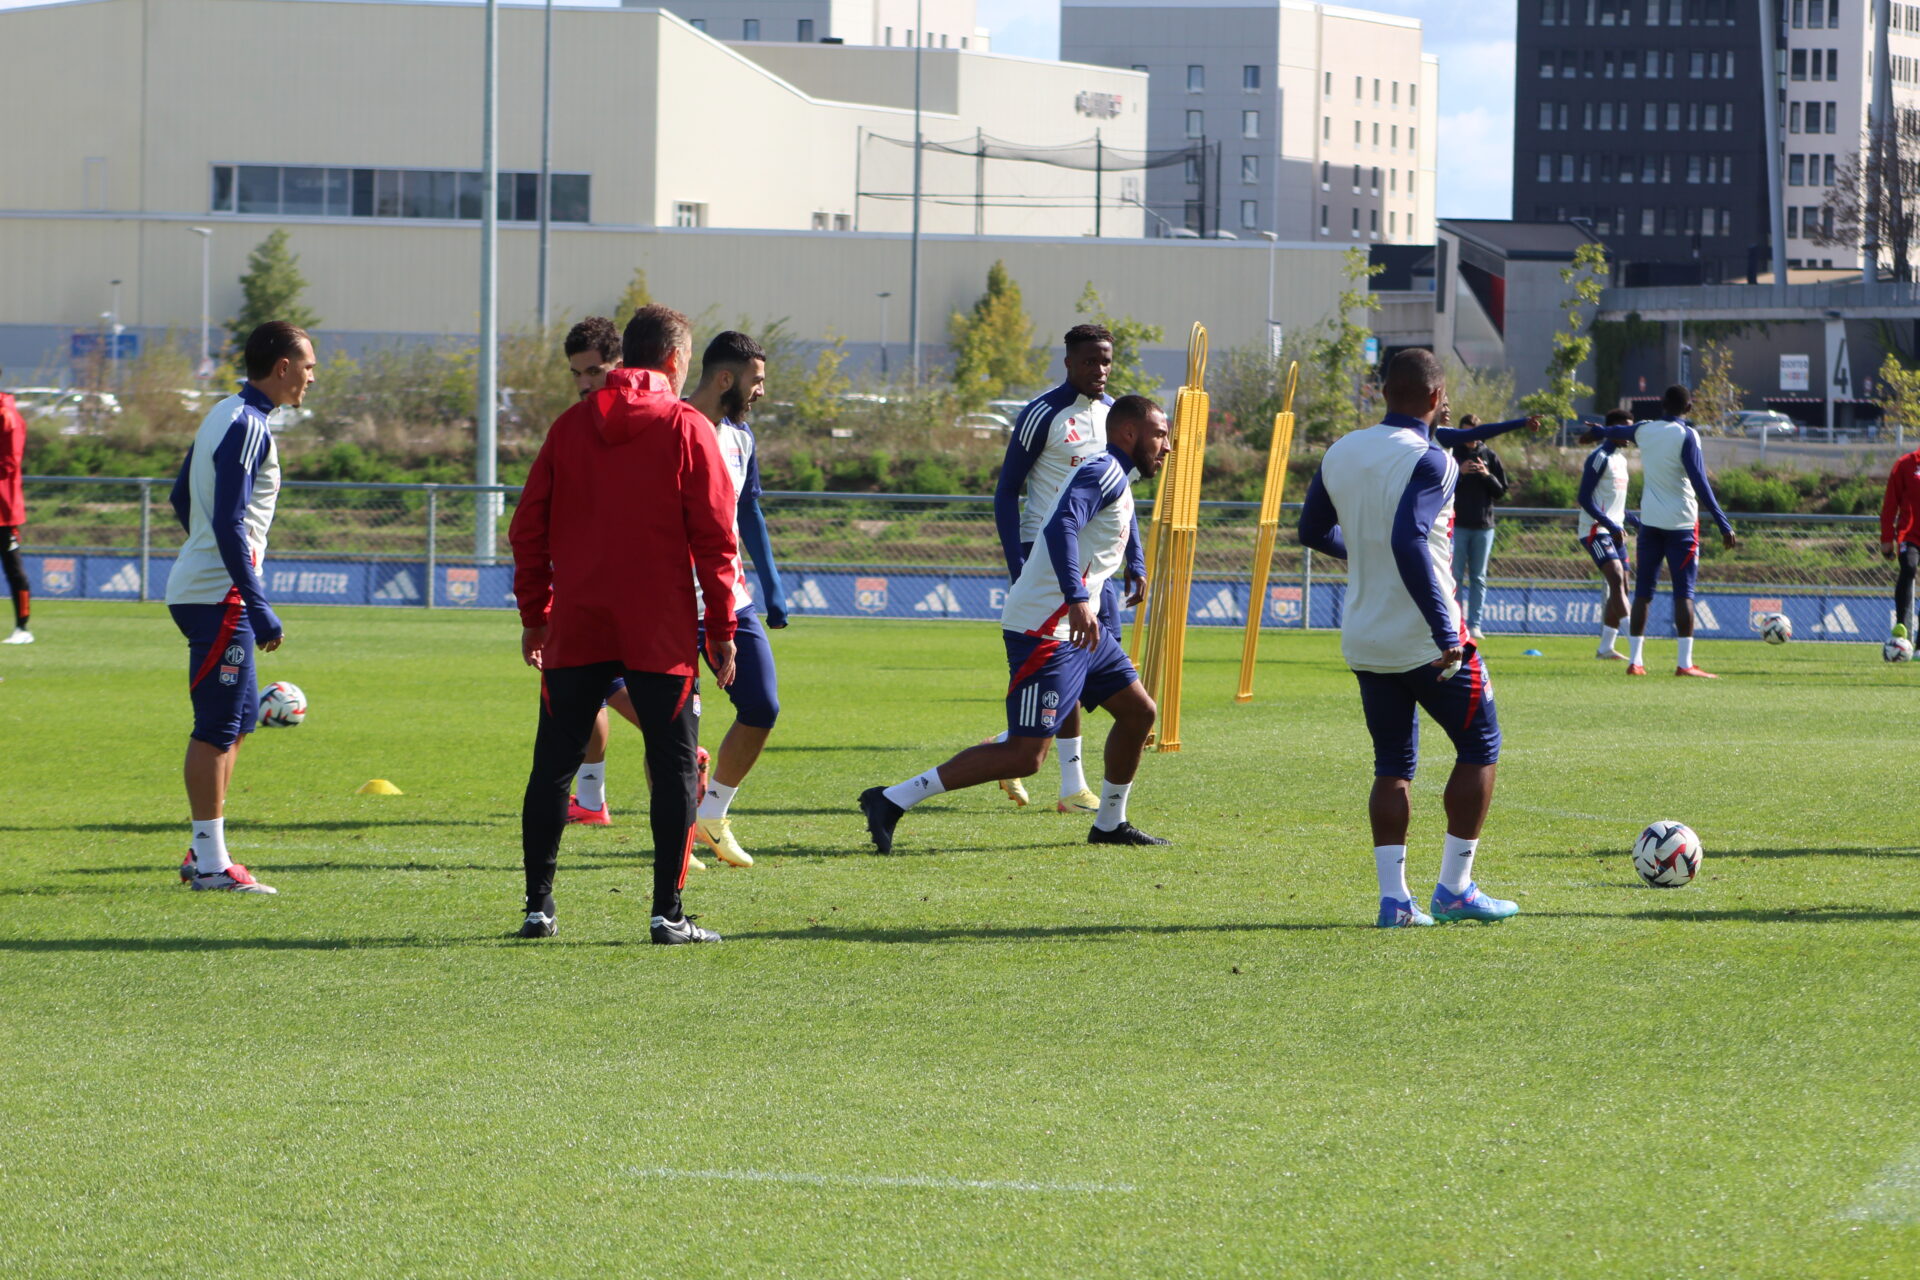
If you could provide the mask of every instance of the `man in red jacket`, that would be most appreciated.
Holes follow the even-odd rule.
[[[609,371],[605,387],[566,411],[554,424],[530,471],[510,528],[524,660],[542,671],[541,712],[522,814],[527,911],[520,937],[550,937],[556,932],[553,884],[571,786],[611,679],[622,676],[641,727],[652,784],[650,821],[655,847],[652,942],[665,945],[721,940],[682,914],[681,893],[693,839],[698,728],[696,583],[703,601],[707,655],[721,687],[734,678],[734,490],[715,435],[702,413],[678,399],[691,358],[691,328],[682,314],[655,304],[636,313],[623,332],[624,368]]]
[[[25,509],[22,488],[23,462],[26,439],[26,425],[11,394],[0,393],[0,565],[7,580],[15,615],[15,628],[0,644],[30,644],[34,640],[29,628],[30,612],[29,583],[19,555],[18,530],[25,521]]]
[[[1913,625],[1915,577],[1920,568],[1920,448],[1897,459],[1889,474],[1881,514],[1880,542],[1883,556],[1889,559],[1898,558],[1899,566],[1895,597],[1895,636],[1909,636]]]

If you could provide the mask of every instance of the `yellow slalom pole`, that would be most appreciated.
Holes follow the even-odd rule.
[[[1149,665],[1155,670],[1155,685],[1150,688],[1161,709],[1155,749],[1164,753],[1181,751],[1180,720],[1184,652],[1196,545],[1199,507],[1210,402],[1204,387],[1209,345],[1205,328],[1196,322],[1190,337],[1187,381],[1177,401],[1179,466],[1167,491],[1171,504],[1161,559],[1163,580],[1148,635]]]
[[[1254,557],[1239,685],[1236,702],[1244,703],[1252,700],[1260,628],[1265,609],[1265,596],[1273,552],[1276,542],[1295,420],[1293,404],[1298,382],[1298,362],[1293,362],[1289,368],[1282,411],[1275,416],[1259,519],[1257,543]]]

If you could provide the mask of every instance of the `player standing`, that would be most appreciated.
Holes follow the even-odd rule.
[[[1671,578],[1678,649],[1676,677],[1718,678],[1693,663],[1694,597],[1699,551],[1699,515],[1702,503],[1721,531],[1724,546],[1731,551],[1739,544],[1730,521],[1719,506],[1707,476],[1697,432],[1685,417],[1691,407],[1691,393],[1684,385],[1674,384],[1662,396],[1667,419],[1596,428],[1588,434],[1600,439],[1636,443],[1642,456],[1642,495],[1634,592],[1630,616],[1631,634],[1628,676],[1645,676],[1644,645],[1646,620],[1663,561]]]
[[[708,651],[720,686],[733,680],[733,495],[714,432],[694,408],[678,399],[691,358],[691,329],[682,314],[657,304],[637,311],[622,337],[626,368],[610,371],[605,388],[560,415],[534,461],[510,529],[525,662],[543,671],[538,728],[522,814],[526,899],[521,938],[551,937],[556,931],[553,886],[570,789],[611,680],[623,676],[645,741],[651,779],[650,823],[655,849],[651,941],[663,945],[720,941],[682,914],[681,892],[693,841],[698,731],[695,588],[705,603]]]
[[[702,357],[701,380],[687,400],[711,422],[735,493],[734,532],[738,549],[734,557],[735,677],[726,690],[735,710],[735,720],[722,741],[709,783],[699,802],[695,831],[721,860],[738,867],[750,867],[753,860],[732,834],[728,809],[765,746],[780,713],[772,647],[756,613],[739,553],[751,554],[766,603],[766,626],[779,630],[787,625],[783,592],[759,499],[762,491],[754,437],[747,424],[751,406],[765,391],[766,352],[744,332],[724,331],[711,340]]]
[[[280,482],[280,466],[268,416],[278,407],[299,406],[313,381],[317,359],[306,332],[286,322],[268,322],[251,332],[242,354],[248,379],[238,394],[222,400],[206,415],[184,460],[171,493],[171,503],[187,536],[167,578],[166,599],[170,614],[189,645],[189,686],[194,718],[183,769],[192,822],[191,846],[180,867],[181,879],[195,889],[275,894],[230,858],[224,836],[224,807],[241,739],[258,725],[258,700],[253,650],[274,651],[284,642],[284,628],[266,600],[261,572]]]
[[[1577,501],[1591,522],[1588,531],[1578,541],[1600,571],[1605,588],[1600,638],[1595,657],[1602,660],[1625,660],[1616,645],[1619,627],[1628,615],[1627,578],[1627,541],[1624,527],[1630,472],[1619,441],[1590,435],[1582,436],[1583,442],[1600,439],[1584,463]],[[1604,424],[1613,427],[1629,425],[1632,416],[1621,409],[1608,412]]]
[[[1448,534],[1458,470],[1447,450],[1431,438],[1430,427],[1442,404],[1445,373],[1430,351],[1415,349],[1399,353],[1388,366],[1382,389],[1388,411],[1380,424],[1350,433],[1330,446],[1306,496],[1298,533],[1303,544],[1348,561],[1349,576],[1342,621],[1342,654],[1359,682],[1363,713],[1374,745],[1375,776],[1369,806],[1380,899],[1379,927],[1427,926],[1439,920],[1501,920],[1518,912],[1515,903],[1489,897],[1472,879],[1472,864],[1493,793],[1501,736],[1485,662],[1464,634],[1456,605]],[[1438,721],[1456,747],[1457,761],[1444,793],[1447,828],[1440,875],[1427,914],[1415,907],[1405,876],[1411,782],[1417,768],[1420,708]]]
[[[1100,454],[1106,442],[1105,424],[1113,399],[1104,392],[1113,359],[1112,335],[1105,326],[1081,323],[1064,334],[1066,381],[1027,404],[1016,420],[995,491],[995,519],[1011,584],[1018,581],[1043,524],[1052,514],[1070,473],[1087,459]],[[1081,709],[1073,706],[1060,726],[1055,742],[1061,772],[1057,812],[1094,812],[1100,801],[1087,785],[1082,760]],[[1145,560],[1135,529],[1131,531],[1121,578],[1127,583],[1133,604],[1145,598]],[[1096,605],[1104,629],[1119,635],[1119,583],[1109,580]],[[1000,783],[1017,806],[1028,804],[1026,788],[1017,778]]]
[[[30,629],[30,595],[29,582],[19,555],[19,529],[25,522],[25,508],[22,484],[26,438],[26,424],[11,394],[0,392],[0,569],[4,569],[14,613],[14,629],[0,644],[32,644],[34,639]]]
[[[1117,629],[1102,622],[1095,608],[1103,585],[1124,567],[1135,518],[1131,482],[1158,474],[1169,448],[1166,415],[1146,396],[1125,396],[1106,415],[1106,445],[1072,473],[1039,533],[1043,553],[1028,557],[1006,599],[1002,627],[1011,680],[1006,697],[1007,736],[967,749],[938,767],[891,787],[871,787],[859,797],[872,841],[880,853],[891,853],[895,826],[908,807],[945,792],[1034,773],[1042,765],[1048,742],[1078,707],[1104,707],[1115,719],[1105,747],[1105,777],[1088,843],[1140,846],[1171,843],[1140,831],[1126,820],[1128,797],[1157,710],[1119,643]]]
[[[1889,474],[1880,519],[1880,551],[1885,558],[1898,560],[1898,574],[1896,582],[1893,637],[1907,637],[1913,633],[1915,572],[1920,571],[1920,448],[1896,460]]]

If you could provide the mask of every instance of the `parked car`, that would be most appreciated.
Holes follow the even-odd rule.
[[[96,391],[73,391],[61,395],[36,409],[36,416],[51,419],[59,423],[58,432],[64,435],[94,434],[104,430],[123,410],[116,394]]]
[[[1756,437],[1763,436],[1788,436],[1796,434],[1798,429],[1794,421],[1783,412],[1766,410],[1752,410],[1738,412],[1729,428],[1733,433]]]
[[[957,428],[971,431],[975,438],[988,439],[1010,435],[1013,428],[1012,420],[1002,414],[989,412],[964,413],[954,420]]]

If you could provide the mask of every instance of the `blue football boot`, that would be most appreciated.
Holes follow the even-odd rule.
[[[1422,912],[1409,900],[1381,897],[1377,925],[1381,928],[1391,928],[1429,926],[1435,923],[1432,917]]]
[[[1462,893],[1454,894],[1436,885],[1429,909],[1434,919],[1444,922],[1469,920],[1487,922],[1503,920],[1518,913],[1519,909],[1515,902],[1493,898],[1480,889],[1476,883],[1470,883]]]

